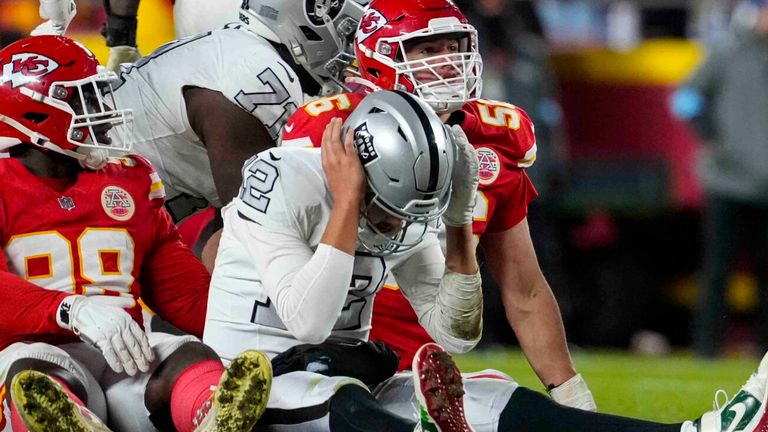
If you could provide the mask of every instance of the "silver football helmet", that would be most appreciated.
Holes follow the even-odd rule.
[[[323,88],[322,93],[332,93],[344,90],[343,77],[345,68],[355,60],[352,42],[357,25],[369,0],[242,0],[239,19],[251,31],[274,42],[286,46],[296,62],[304,68]]]
[[[367,177],[367,192],[360,219],[358,241],[365,249],[374,254],[381,255],[404,251],[414,247],[421,241],[426,231],[428,223],[440,217],[447,207],[450,196],[451,174],[456,156],[455,147],[448,129],[428,105],[413,95],[402,91],[377,91],[365,97],[345,122],[342,129],[344,135],[348,129],[354,130],[354,142]],[[387,215],[401,223],[394,229],[381,230],[379,222]]]

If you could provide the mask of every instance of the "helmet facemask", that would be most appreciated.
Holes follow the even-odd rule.
[[[358,242],[366,251],[377,256],[385,256],[394,253],[407,251],[418,245],[422,241],[427,229],[427,221],[419,223],[395,213],[380,205],[373,192],[368,192],[360,213],[358,235]]]
[[[132,109],[113,109],[116,106],[112,90],[111,81],[115,78],[115,74],[100,67],[100,72],[95,75],[74,81],[56,81],[51,84],[48,95],[44,96],[27,88],[20,88],[21,93],[33,99],[63,111],[72,117],[66,133],[66,143],[53,142],[50,137],[35,137],[38,139],[29,139],[32,143],[78,159],[84,167],[91,169],[100,169],[107,161],[111,151],[126,152],[131,150],[133,141],[132,128]],[[115,146],[109,135],[120,136]]]

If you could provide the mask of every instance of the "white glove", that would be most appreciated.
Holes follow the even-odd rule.
[[[96,347],[100,350],[111,369],[118,373],[125,371],[130,376],[137,374],[137,369],[143,372],[148,372],[150,362],[154,361],[154,354],[151,348],[146,334],[124,309],[132,307],[135,303],[134,299],[124,297],[104,296],[87,297],[80,295],[73,295],[65,298],[58,307],[56,319],[59,326],[72,331],[80,337],[83,341]]]
[[[119,72],[120,65],[124,63],[133,63],[140,59],[141,55],[137,47],[122,45],[118,46],[110,47],[110,52],[107,64],[107,68],[117,73]]]
[[[479,179],[478,174],[478,161],[476,153],[473,147],[468,141],[466,135],[459,125],[453,125],[450,130],[454,140],[457,154],[457,159],[453,168],[452,177],[452,190],[449,205],[442,217],[443,222],[448,226],[458,227],[471,224],[473,220],[473,213]]]
[[[593,412],[598,411],[592,394],[583,378],[580,374],[576,375],[558,386],[548,390],[552,399],[562,405]]]
[[[77,12],[74,0],[40,0],[39,13],[40,17],[47,20],[35,28],[31,33],[32,36],[47,35],[64,35],[65,31]]]

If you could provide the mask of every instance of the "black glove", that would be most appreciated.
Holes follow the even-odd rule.
[[[331,336],[324,342],[320,344],[304,344],[293,347],[273,358],[272,362],[273,376],[278,376],[289,372],[300,371],[314,372],[328,376],[348,376],[358,379],[369,386],[375,386],[395,374],[399,363],[399,356],[385,343],[378,341],[373,342],[343,337]]]

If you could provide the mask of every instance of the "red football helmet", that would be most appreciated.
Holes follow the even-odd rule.
[[[451,0],[372,0],[359,24],[354,42],[360,77],[351,77],[350,81],[369,85],[374,88],[403,90],[414,93],[440,113],[455,111],[465,103],[478,98],[481,91],[482,60],[478,51],[478,41],[476,29],[468,23],[466,18]],[[459,52],[416,59],[408,59],[404,44],[442,37],[460,40]],[[428,71],[435,77],[428,82],[415,80],[414,74]]]
[[[27,143],[77,158],[83,166],[98,170],[107,160],[109,150],[130,151],[132,138],[125,127],[131,123],[132,110],[116,110],[110,82],[117,76],[100,65],[91,52],[78,43],[66,37],[54,36],[38,36],[20,40],[0,50],[0,153],[19,143]],[[117,125],[121,135],[114,146],[106,134]]]

